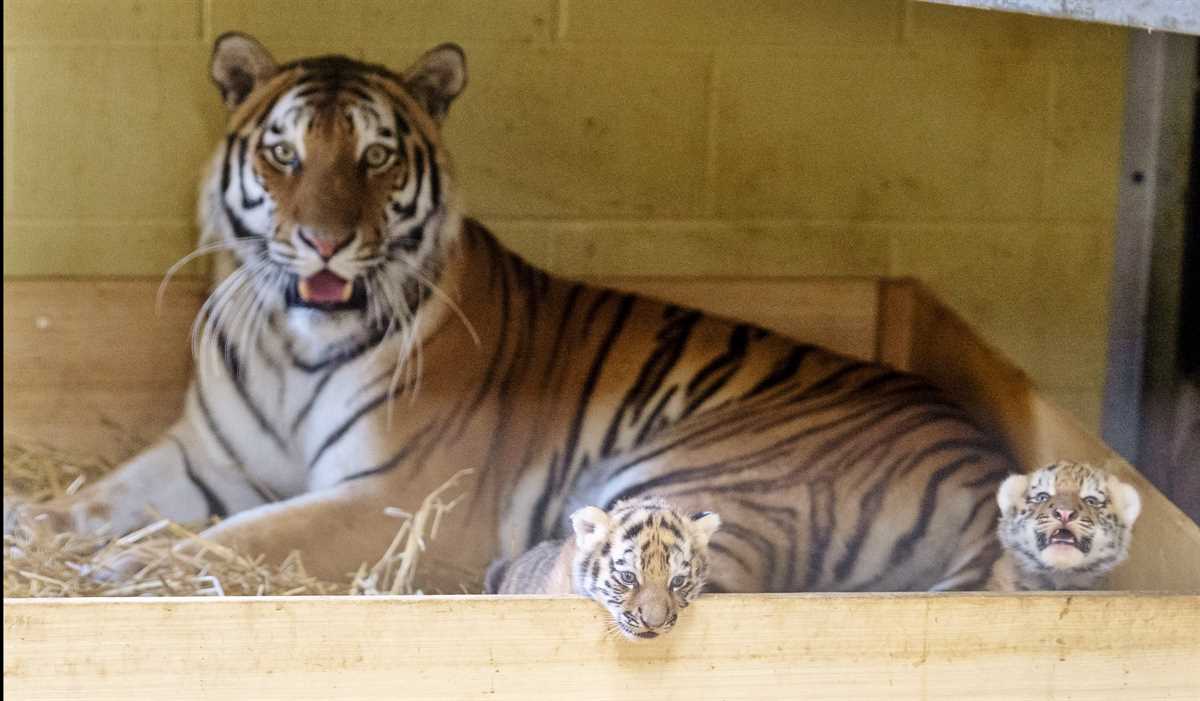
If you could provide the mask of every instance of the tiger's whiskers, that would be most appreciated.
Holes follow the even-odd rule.
[[[192,261],[202,256],[223,251],[234,250],[243,245],[252,246],[254,243],[237,240],[225,240],[201,245],[181,258],[169,267],[165,273],[156,293],[156,314],[161,315],[166,290],[173,277],[185,266]]]

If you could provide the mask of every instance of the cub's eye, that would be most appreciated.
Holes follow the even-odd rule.
[[[686,577],[682,575],[677,575],[671,579],[670,584],[671,589],[678,589],[683,586],[686,581]]]
[[[279,142],[272,146],[269,150],[270,155],[277,165],[284,167],[289,167],[294,165],[298,155],[294,146],[287,142]]]
[[[1104,501],[1100,498],[1093,496],[1089,496],[1084,498],[1084,502],[1090,506],[1094,507],[1098,507],[1103,505]]]
[[[631,586],[637,583],[636,575],[629,571],[619,571],[618,576],[621,582]]]
[[[365,151],[363,157],[363,161],[368,168],[374,169],[382,167],[391,160],[392,152],[389,148],[381,144],[371,144]]]
[[[1029,499],[1030,501],[1036,503],[1043,503],[1049,500],[1050,496],[1047,492],[1040,492]]]

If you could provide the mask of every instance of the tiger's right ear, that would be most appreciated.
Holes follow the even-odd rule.
[[[588,549],[599,540],[605,538],[609,531],[611,523],[607,513],[597,507],[589,506],[578,510],[571,515],[571,521],[576,537],[576,545],[582,549]]]
[[[226,105],[231,111],[241,104],[254,89],[272,77],[277,71],[277,65],[265,47],[252,37],[235,32],[228,32],[218,37],[214,44],[210,69],[212,78],[220,90]]]
[[[1015,506],[1021,502],[1029,485],[1029,476],[1022,474],[1012,474],[1001,485],[997,493],[997,501],[1002,513],[1007,513],[1011,507]]]

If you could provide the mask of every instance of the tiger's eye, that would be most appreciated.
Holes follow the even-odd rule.
[[[620,581],[627,585],[632,585],[636,584],[637,579],[635,575],[631,572],[627,571],[620,571],[618,574]]]
[[[280,142],[271,147],[270,152],[273,158],[279,165],[286,166],[293,165],[297,157],[297,153],[295,147],[287,142]]]
[[[391,156],[391,150],[381,144],[373,144],[364,151],[363,159],[367,167],[374,169],[381,167],[389,161]]]
[[[671,579],[670,584],[671,589],[677,589],[683,586],[686,580],[686,578],[682,575],[677,575]]]
[[[1089,496],[1084,498],[1085,503],[1093,507],[1098,507],[1103,503],[1101,499],[1094,496]]]
[[[1049,500],[1050,496],[1047,492],[1041,492],[1032,497],[1031,501],[1038,503],[1043,503]]]

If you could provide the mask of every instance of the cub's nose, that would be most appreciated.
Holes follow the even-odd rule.
[[[657,628],[663,625],[666,621],[668,616],[667,607],[662,602],[651,602],[639,608],[639,614],[644,625],[650,628]]]
[[[1074,510],[1056,508],[1055,512],[1058,516],[1060,521],[1065,524],[1069,522],[1074,514]]]

